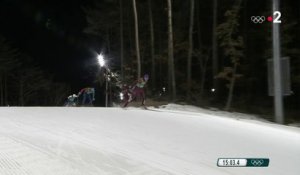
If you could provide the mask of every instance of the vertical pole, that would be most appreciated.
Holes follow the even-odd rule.
[[[152,85],[153,89],[156,89],[156,65],[155,60],[156,62],[155,57],[155,49],[154,32],[153,18],[152,9],[152,5],[151,0],[148,0],[148,4],[149,18],[150,34],[150,39],[151,55],[151,75]]]
[[[4,95],[3,90],[4,92],[3,87],[3,81],[1,73],[0,75],[0,106],[2,106],[4,101]]]
[[[176,99],[176,86],[175,71],[174,54],[173,32],[172,15],[172,0],[168,0],[168,61],[169,81],[169,92],[172,92],[171,97],[172,101],[175,101]]]
[[[281,64],[280,45],[280,23],[273,23],[273,34],[272,32],[273,38],[273,54],[274,64],[273,62],[274,70],[274,97],[275,117],[275,121],[278,123],[283,124],[284,122],[283,102],[283,98],[282,81]],[[280,0],[273,0],[273,12],[278,11],[279,11],[279,6]]]
[[[218,73],[218,64],[219,66],[218,59],[218,46],[217,29],[217,23],[218,17],[217,19],[218,11],[218,0],[213,0],[213,24],[212,43],[212,66],[213,84],[213,88],[218,88],[217,85],[217,79],[215,77]]]
[[[124,41],[123,36],[123,0],[120,0],[120,45],[121,49],[120,47],[121,53],[120,52],[121,64],[121,79],[124,80],[124,43],[123,39]]]
[[[112,104],[112,90],[111,85],[111,81],[110,79],[109,86],[109,105],[111,108]]]
[[[136,4],[136,0],[133,0],[133,8],[134,12],[135,28],[135,39],[136,49],[137,65],[137,78],[140,78],[141,76],[141,62],[140,51],[139,38],[138,21],[137,9]]]
[[[5,72],[4,77],[4,106],[7,106],[8,104],[8,96],[7,81],[7,75]]]
[[[106,82],[105,95],[106,93],[105,102],[105,107],[108,107],[108,72],[107,68],[105,68],[106,72]]]

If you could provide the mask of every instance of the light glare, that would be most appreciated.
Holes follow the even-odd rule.
[[[98,57],[98,62],[101,67],[105,66],[105,62],[104,58],[102,54],[98,55],[97,59]]]
[[[124,94],[122,93],[120,93],[120,99],[123,100],[124,98]]]

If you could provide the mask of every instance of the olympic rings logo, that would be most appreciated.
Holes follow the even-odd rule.
[[[251,18],[252,22],[256,24],[259,23],[263,23],[265,21],[265,17],[263,16],[251,16]]]
[[[251,164],[254,166],[261,166],[264,162],[264,160],[262,159],[253,159],[255,160],[251,160]]]

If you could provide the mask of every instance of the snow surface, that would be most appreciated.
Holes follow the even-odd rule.
[[[279,125],[268,122],[258,121],[254,117],[236,114],[225,113],[198,109],[194,107],[170,104],[159,109],[144,110],[136,108],[121,109],[117,108],[61,107],[29,107],[25,108],[9,107],[0,108],[0,175],[131,175],[169,175],[173,174],[182,175],[300,175],[300,128]],[[269,167],[261,168],[221,168],[216,166],[217,158],[270,158]]]

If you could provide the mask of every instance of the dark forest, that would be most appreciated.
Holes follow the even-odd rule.
[[[103,106],[105,89],[103,77],[104,73],[97,64],[97,53],[105,55],[109,69],[119,76],[110,85],[111,89],[110,94],[111,103],[118,100],[112,94],[118,94],[120,84],[129,84],[145,74],[149,74],[150,79],[147,88],[147,99],[153,103],[160,101],[194,105],[209,108],[216,108],[224,110],[255,114],[270,120],[274,120],[274,107],[273,96],[269,96],[268,88],[268,60],[273,58],[272,37],[272,27],[273,23],[267,20],[268,16],[273,16],[272,0],[253,1],[249,0],[130,0],[45,1],[41,2],[14,0],[5,0],[0,3],[0,106],[62,106],[67,96],[77,92],[84,86],[95,86],[97,97],[95,106]],[[288,57],[290,62],[290,92],[284,96],[284,111],[286,118],[286,123],[300,121],[300,20],[300,1],[288,0],[281,0],[280,5],[281,18],[280,29],[280,47],[281,57]],[[255,23],[251,20],[252,16],[262,16],[266,18],[263,23]]]

